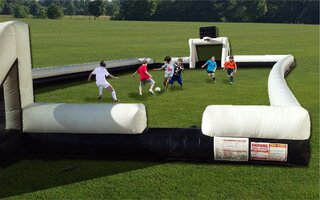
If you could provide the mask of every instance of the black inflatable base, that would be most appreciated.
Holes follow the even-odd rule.
[[[21,154],[23,145],[22,140],[22,135],[21,131],[17,130],[6,130],[2,132],[0,132],[0,166],[3,166],[11,163],[21,158]]]
[[[134,135],[122,134],[72,134],[50,133],[29,133],[23,134],[24,148],[24,157],[51,158],[49,157],[60,158],[80,157],[91,158],[117,159],[140,160],[165,161],[180,161],[203,162],[231,162],[229,161],[219,161],[214,159],[214,145],[213,138],[202,134],[201,129],[195,128],[149,128],[141,134]],[[269,139],[249,138],[249,143],[254,142],[279,143],[288,145],[288,154],[286,162],[274,161],[269,161],[251,160],[249,155],[249,161],[242,161],[238,163],[290,165],[307,165],[310,158],[310,151],[309,140],[281,140]],[[238,161],[231,161],[233,163]]]

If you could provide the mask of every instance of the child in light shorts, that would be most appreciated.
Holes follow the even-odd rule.
[[[164,59],[165,63],[164,64],[161,68],[156,68],[152,70],[156,70],[156,71],[164,69],[165,71],[163,85],[164,86],[163,91],[167,91],[166,90],[168,87],[170,81],[174,74],[174,65],[175,64],[171,63],[171,58],[170,56],[166,56]]]
[[[103,60],[100,62],[100,66],[96,68],[89,74],[88,81],[91,81],[92,74],[96,76],[96,84],[99,89],[99,95],[98,99],[100,99],[102,98],[103,88],[104,88],[110,91],[112,96],[112,100],[114,101],[118,101],[117,96],[116,98],[116,93],[114,89],[110,83],[106,80],[107,77],[111,77],[112,78],[117,79],[119,78],[112,75],[108,72],[106,68],[106,65]]]

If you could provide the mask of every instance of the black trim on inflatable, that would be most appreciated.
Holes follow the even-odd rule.
[[[64,157],[81,157],[96,158],[142,160],[154,160],[161,161],[165,160],[176,161],[207,162],[219,162],[265,164],[288,165],[308,165],[310,157],[310,149],[309,140],[289,140],[271,139],[249,138],[249,148],[248,146],[249,157],[249,161],[222,161],[214,160],[214,147],[213,138],[202,134],[201,129],[197,128],[148,128],[141,134],[134,135],[122,134],[75,134],[71,133],[67,134],[63,133],[25,133],[23,137],[25,157],[42,157],[47,158],[51,156],[55,158]],[[251,142],[288,144],[288,154],[286,162],[257,160],[250,159],[250,146]]]
[[[271,67],[277,62],[236,62],[238,67],[246,68],[249,67],[247,68],[256,67]]]
[[[6,119],[5,118],[5,111],[4,96],[3,86],[1,84],[0,86],[0,135],[4,132],[5,128]]]
[[[212,152],[213,141],[211,137],[203,135],[200,129],[192,128],[150,128],[145,130],[142,134],[133,135],[129,134],[75,134],[53,133],[28,133],[24,134],[24,142],[25,152],[28,155],[39,156],[43,156],[47,157],[48,155],[57,156],[72,156],[99,157],[115,159],[132,159],[153,160],[157,160],[204,161],[208,161],[213,160],[213,150]]]
[[[3,166],[11,163],[19,159],[20,159],[23,145],[22,138],[22,132],[19,130],[6,130],[0,134],[0,166]]]

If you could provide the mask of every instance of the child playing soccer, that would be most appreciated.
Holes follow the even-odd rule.
[[[147,83],[149,83],[151,85],[149,90],[150,94],[154,95],[153,88],[155,84],[155,82],[152,78],[152,77],[147,71],[147,66],[148,62],[145,60],[144,59],[143,63],[138,69],[132,76],[133,78],[138,72],[140,76],[139,94],[140,95],[142,95],[142,86],[143,86]]]
[[[180,85],[182,89],[182,78],[181,73],[184,69],[183,63],[182,65],[183,60],[182,58],[178,58],[177,66],[176,64],[174,68],[174,73],[172,78],[171,79],[169,83],[172,85],[176,80]]]
[[[102,98],[103,88],[104,88],[110,91],[112,96],[112,100],[114,101],[118,101],[117,96],[116,98],[116,93],[114,89],[110,83],[106,80],[106,77],[110,77],[115,79],[119,79],[119,78],[112,75],[108,72],[106,68],[106,65],[103,60],[100,62],[100,66],[94,69],[90,74],[88,78],[88,81],[92,81],[91,80],[92,75],[96,75],[96,84],[99,89],[99,95],[98,99],[100,99]]]
[[[216,82],[215,73],[215,71],[217,67],[217,65],[215,61],[215,57],[213,55],[212,58],[205,63],[205,64],[201,66],[201,68],[205,67],[207,64],[207,72],[209,77],[212,78],[213,81]]]
[[[228,80],[229,80],[231,85],[233,84],[233,77],[234,75],[237,71],[237,65],[235,61],[234,63],[234,58],[231,54],[229,57],[229,61],[226,62],[225,61],[224,66],[227,70],[227,74]]]
[[[164,59],[165,63],[161,68],[156,68],[152,70],[156,70],[156,71],[164,69],[165,70],[164,81],[163,80],[164,89],[163,89],[165,92],[168,87],[169,82],[173,76],[174,72],[174,65],[175,64],[171,63],[171,58],[170,56],[166,56]]]

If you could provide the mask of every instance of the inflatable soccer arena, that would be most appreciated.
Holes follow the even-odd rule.
[[[238,65],[247,66],[251,64],[272,66],[267,83],[270,105],[263,106],[259,105],[208,105],[203,112],[201,128],[161,128],[147,127],[147,115],[145,106],[141,103],[95,104],[38,103],[34,102],[33,85],[38,82],[86,74],[95,67],[90,64],[50,68],[32,69],[31,63],[30,42],[28,25],[24,23],[11,21],[0,24],[0,141],[0,163],[21,158],[54,156],[77,156],[93,158],[155,160],[171,160],[201,162],[230,162],[264,164],[307,165],[310,157],[310,117],[307,110],[302,107],[285,82],[285,76],[295,64],[294,57],[290,55],[233,56]],[[212,37],[206,36],[189,40],[190,56],[183,58],[185,64],[189,63],[189,68],[195,68],[213,54],[221,67],[230,54],[230,47],[227,37]],[[142,63],[142,59],[128,59],[108,62],[109,71],[121,70],[136,67]]]

